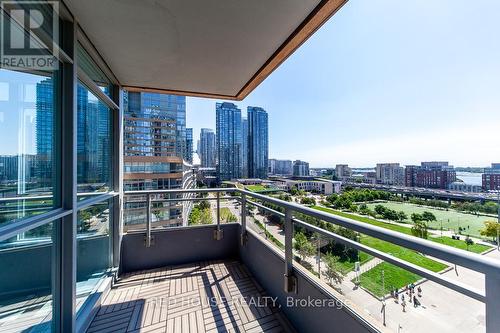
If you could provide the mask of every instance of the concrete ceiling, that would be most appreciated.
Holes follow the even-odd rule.
[[[175,93],[242,99],[269,74],[347,0],[198,0],[64,0],[78,21],[81,27],[123,87],[157,89]]]

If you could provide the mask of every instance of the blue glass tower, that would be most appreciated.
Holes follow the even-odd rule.
[[[231,180],[232,179],[241,178],[242,174],[242,128],[241,111],[235,104],[225,102],[223,103],[216,103],[216,126],[217,148],[217,153],[218,159],[217,170],[219,181]]]
[[[248,121],[248,178],[267,178],[268,168],[268,116],[266,111],[262,108],[249,106],[247,109]]]
[[[48,78],[36,84],[36,151],[37,149],[36,159],[35,176],[40,187],[45,187],[49,186],[53,178],[52,172],[54,171],[52,166],[55,143],[55,137],[53,133],[55,113],[54,112],[54,105],[53,82],[51,78]]]
[[[248,119],[246,118],[242,118],[242,176],[243,178],[247,178],[249,174],[248,171],[248,133],[249,135],[248,126]]]

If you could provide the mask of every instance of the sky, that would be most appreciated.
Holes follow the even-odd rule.
[[[457,166],[487,166],[494,162],[500,162],[500,0],[479,0],[474,2],[459,0],[351,0],[242,102],[234,102],[244,111],[248,105],[264,107],[269,113],[269,157],[273,158],[309,161],[312,167],[331,167],[338,163],[346,163],[355,167],[369,167],[381,162],[399,162],[406,165],[428,160],[446,160]],[[187,126],[194,128],[195,146],[201,128],[215,128],[215,104],[218,100],[187,97]]]

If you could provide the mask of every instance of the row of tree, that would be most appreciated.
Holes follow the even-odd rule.
[[[471,213],[476,214],[478,213],[495,214],[498,212],[498,204],[494,202],[488,201],[483,203],[477,202],[454,202],[451,204],[445,201],[433,199],[427,200],[415,197],[408,198],[410,203],[432,207],[447,209],[451,208],[457,210]]]
[[[369,202],[377,200],[389,200],[394,196],[387,192],[383,191],[367,189],[361,189],[349,188],[348,186],[342,194],[332,194],[326,197],[326,201],[328,205],[334,208],[341,209],[346,209],[354,211],[358,210],[355,203],[364,202]]]
[[[189,225],[212,224],[213,222],[212,214],[210,206],[210,203],[206,200],[202,200],[204,201],[201,201],[193,207],[189,216],[188,221]]]

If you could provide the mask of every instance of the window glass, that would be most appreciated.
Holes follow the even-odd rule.
[[[85,49],[79,44],[77,48],[78,66],[82,71],[93,80],[95,84],[101,88],[101,89],[106,95],[110,96],[110,91],[111,84],[109,80],[103,72],[95,63]]]
[[[102,203],[96,204],[84,209],[80,210],[77,215],[77,284],[76,291],[78,304],[82,304],[85,299],[92,293],[101,279],[111,266],[111,251],[110,222],[112,218],[111,213],[111,200],[107,200]]]
[[[46,75],[21,72],[0,69],[0,221],[0,226],[14,220],[42,213],[54,207],[54,192],[58,178],[58,169],[56,165],[58,122],[57,107],[55,96],[55,80],[51,73]]]
[[[78,193],[107,192],[111,187],[112,130],[111,110],[94,95],[83,85],[79,83],[77,90],[77,167]]]
[[[53,260],[52,255],[53,233],[55,221],[15,236],[10,239],[0,242],[0,332],[51,332],[52,304],[52,270]]]

